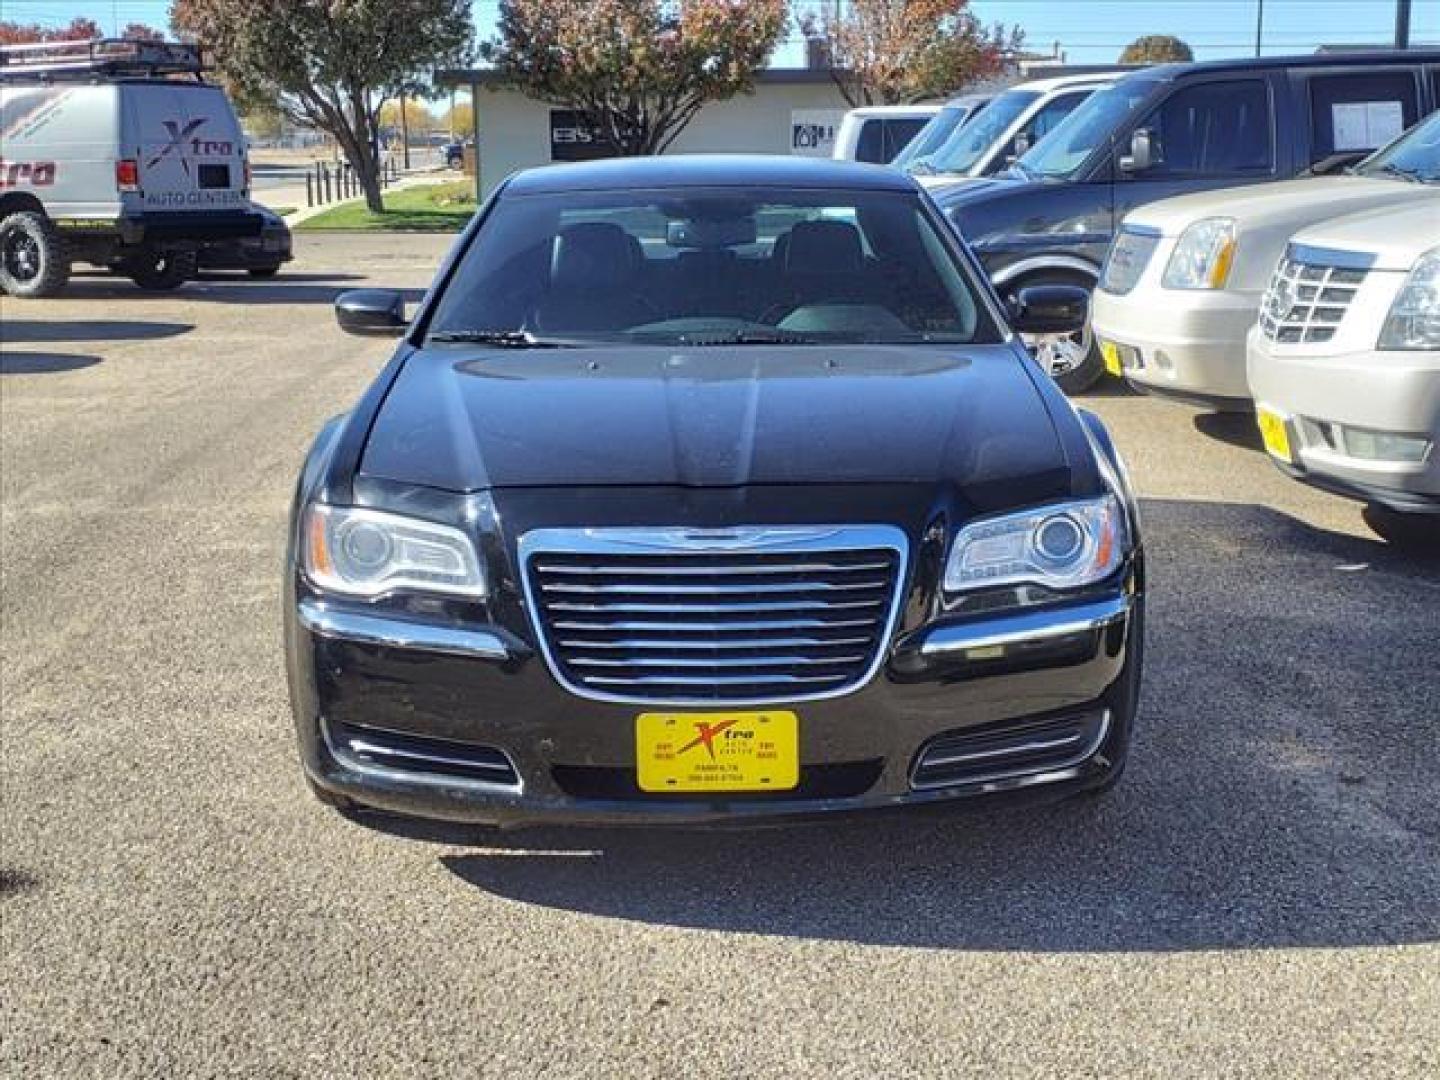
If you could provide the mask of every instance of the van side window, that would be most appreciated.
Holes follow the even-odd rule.
[[[1311,162],[1317,161],[1336,153],[1348,151],[1369,151],[1387,143],[1417,121],[1419,114],[1417,84],[1410,70],[1348,72],[1344,74],[1318,75],[1310,79],[1311,122],[1312,128]]]
[[[856,143],[854,157],[857,162],[879,163],[884,161],[884,120],[877,118],[871,118],[863,121]]]
[[[1272,172],[1275,166],[1269,88],[1264,80],[1251,79],[1201,83],[1178,89],[1150,114],[1141,126],[1150,130],[1154,165],[1143,174],[1146,179],[1163,176],[1189,177],[1242,175]]]
[[[1091,89],[1080,92],[1058,95],[1044,105],[1026,123],[1019,134],[1025,136],[1027,147],[1033,147],[1091,95]],[[1004,166],[1010,156],[1017,156],[1018,148],[1013,138],[1005,151],[995,164],[997,169]]]
[[[928,117],[923,118],[903,118],[889,119],[885,121],[885,139],[884,156],[881,160],[884,164],[892,161],[915,137],[928,121]]]

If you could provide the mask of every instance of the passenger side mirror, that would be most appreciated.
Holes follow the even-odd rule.
[[[1146,172],[1153,164],[1152,132],[1144,128],[1138,128],[1131,135],[1130,152],[1119,159],[1119,167],[1124,171],[1130,173]]]
[[[404,296],[399,291],[383,289],[360,289],[347,291],[338,295],[334,306],[338,325],[347,333],[369,336],[400,336],[408,325],[405,316]]]
[[[1030,135],[1026,132],[1019,132],[1012,141],[1012,149],[1007,159],[1007,164],[1012,164],[1027,153],[1031,146]]]
[[[1089,294],[1085,289],[1070,285],[1033,285],[1019,290],[1009,302],[1010,323],[1016,332],[1028,334],[1068,334],[1083,330],[1088,314]]]

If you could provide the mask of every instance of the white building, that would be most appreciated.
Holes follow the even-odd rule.
[[[723,152],[830,155],[835,131],[848,108],[827,69],[768,69],[758,73],[753,93],[706,105],[672,144],[667,153]],[[440,84],[470,89],[474,98],[481,194],[486,196],[511,172],[548,163],[610,156],[605,144],[574,111],[537,100],[500,84],[495,71],[480,69],[443,72]]]

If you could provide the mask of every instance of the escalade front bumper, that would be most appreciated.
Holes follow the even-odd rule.
[[[307,596],[291,597],[286,630],[292,697],[305,769],[316,787],[355,804],[421,817],[499,825],[731,822],[934,803],[979,795],[1043,791],[1054,796],[1102,785],[1119,774],[1136,705],[1143,631],[1143,597],[1134,566],[1113,590],[1073,603],[982,618],[943,619],[893,635],[878,674],[848,695],[776,706],[799,714],[801,781],[794,791],[717,795],[644,794],[635,778],[635,715],[657,706],[590,700],[562,688],[532,645],[504,626],[435,626]]]

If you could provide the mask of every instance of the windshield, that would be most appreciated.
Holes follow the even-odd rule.
[[[970,123],[964,124],[937,150],[924,159],[928,166],[939,173],[965,173],[1000,139],[1018,117],[1042,95],[1032,91],[1011,90],[998,96]]]
[[[1019,169],[1027,174],[1056,179],[1067,179],[1073,176],[1099,145],[1106,143],[1137,107],[1152,95],[1159,83],[1154,80],[1128,78],[1098,90],[1088,98],[1055,128],[1019,159]]]
[[[975,110],[968,105],[951,105],[945,107],[931,119],[926,125],[891,162],[893,166],[903,168],[909,163],[932,152],[944,143],[951,135]]]
[[[1376,176],[1392,176],[1427,183],[1440,183],[1440,111],[1437,111],[1395,141],[1380,150],[1356,167],[1355,171],[1363,175]]]
[[[925,213],[918,193],[769,188],[641,190],[502,196],[488,214],[435,308],[429,341],[484,341],[511,347],[547,347],[605,342],[669,345],[798,344],[829,342],[966,342],[999,340],[997,328],[985,313],[976,282]]]

